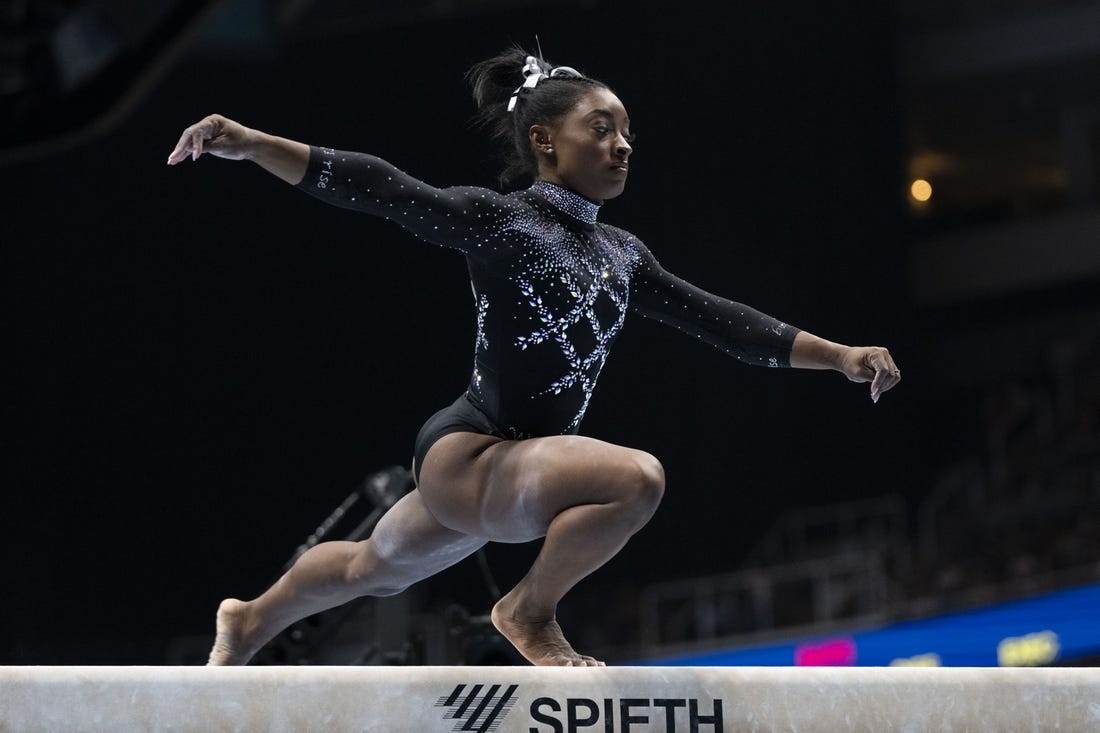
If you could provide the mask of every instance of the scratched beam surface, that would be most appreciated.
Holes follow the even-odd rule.
[[[0,666],[0,732],[69,731],[263,731],[274,733],[285,731],[359,731],[441,733],[454,731],[546,733],[673,731],[876,731],[1100,731],[1100,670],[1081,668],[948,668],[632,667],[586,668],[484,667],[292,667],[262,666],[235,668],[118,666],[114,667]]]

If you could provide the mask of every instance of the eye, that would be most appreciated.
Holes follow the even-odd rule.
[[[593,128],[599,137],[603,137],[610,132],[609,128],[602,126],[597,126]]]
[[[624,136],[624,138],[629,144],[633,144],[635,142],[637,135],[636,133],[632,133]]]

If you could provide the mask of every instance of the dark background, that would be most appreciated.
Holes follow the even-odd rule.
[[[473,349],[474,315],[462,256],[421,243],[389,222],[322,205],[248,163],[209,158],[168,168],[164,162],[183,128],[214,111],[258,129],[301,141],[375,153],[434,185],[495,185],[494,149],[469,120],[474,109],[461,75],[471,63],[538,35],[547,58],[608,81],[625,102],[638,135],[627,193],[604,206],[599,217],[642,237],[667,269],[710,291],[739,300],[823,337],[849,344],[889,346],[906,379],[875,406],[867,389],[831,372],[755,370],[644,318],[628,318],[583,425],[583,434],[653,452],[665,465],[669,487],[660,511],[619,556],[570,594],[566,607],[595,608],[618,587],[733,569],[786,509],[898,492],[915,504],[980,421],[977,410],[943,385],[943,374],[966,367],[934,347],[928,335],[963,311],[975,320],[1037,309],[1036,302],[996,301],[953,312],[917,306],[907,268],[917,227],[905,204],[906,103],[899,77],[897,16],[886,3],[567,3],[483,8],[432,17],[394,17],[340,32],[280,33],[255,22],[256,3],[205,19],[131,106],[87,138],[5,162],[2,181],[5,314],[7,467],[0,523],[6,557],[0,621],[0,664],[159,664],[172,637],[210,632],[218,600],[262,592],[300,542],[369,472],[410,461],[413,437],[424,420],[465,388]],[[480,577],[468,561],[427,583],[481,613],[490,602]],[[502,587],[516,581],[538,545],[489,547],[488,562]]]

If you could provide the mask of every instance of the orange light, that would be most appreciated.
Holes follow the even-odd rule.
[[[930,183],[923,179],[917,179],[912,182],[910,189],[911,196],[918,202],[925,202],[929,201],[932,195],[932,187]]]

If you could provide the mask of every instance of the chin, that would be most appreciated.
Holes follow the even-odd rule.
[[[611,185],[603,189],[600,193],[601,194],[600,199],[605,200],[609,200],[619,196],[625,191],[625,180]]]

